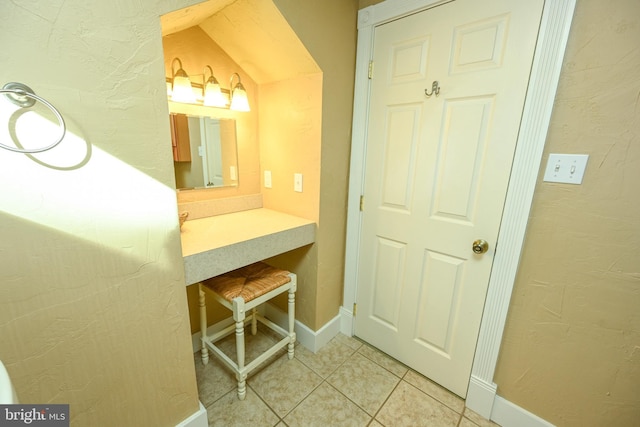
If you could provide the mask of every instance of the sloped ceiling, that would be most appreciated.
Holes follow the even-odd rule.
[[[271,0],[209,0],[209,1],[167,14],[161,17],[162,31],[163,36],[177,32],[197,25],[231,57],[256,83],[261,84],[291,79],[304,75],[316,73],[321,71],[300,40]]]

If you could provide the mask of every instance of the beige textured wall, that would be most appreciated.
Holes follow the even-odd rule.
[[[357,31],[356,27],[358,4],[357,0],[327,0],[320,2],[300,2],[296,0],[274,0],[277,6],[323,72],[322,107],[322,133],[320,187],[320,212],[316,243],[318,253],[317,264],[317,282],[315,300],[315,321],[307,326],[317,330],[337,315],[342,301],[344,265],[344,252],[346,225],[346,209],[350,148]]]
[[[358,3],[358,9],[362,9],[382,2],[384,0],[359,0]]]
[[[495,380],[500,395],[558,426],[636,426],[640,421],[640,244],[640,53],[640,3],[636,0],[578,0],[545,151],[544,166],[549,153],[581,153],[590,155],[583,185],[575,186],[538,182],[523,255],[513,295]]]
[[[0,82],[21,81],[58,107],[68,123],[69,135],[61,145],[47,153],[30,156],[0,150],[0,319],[0,355],[14,381],[22,403],[69,403],[71,408],[71,426],[146,426],[175,425],[199,409],[189,330],[173,178],[159,16],[174,7],[186,7],[189,1],[106,2],[99,0],[69,0],[62,2],[0,2],[0,54]],[[7,116],[3,116],[1,138],[5,138]],[[54,137],[52,131],[42,135],[44,142]],[[33,128],[46,128],[45,122]]]
[[[321,129],[322,119],[322,73],[268,84],[260,85],[260,110],[259,123],[261,169],[272,171],[272,188],[262,190],[264,207],[309,219],[319,222]],[[271,259],[270,262],[280,267],[295,271],[298,277],[298,290],[296,294],[296,318],[304,324],[317,329],[315,318],[317,307],[316,297],[317,281],[317,244]],[[293,173],[303,173],[303,192],[295,192],[293,188]],[[281,309],[286,310],[286,295],[282,295],[278,301]]]

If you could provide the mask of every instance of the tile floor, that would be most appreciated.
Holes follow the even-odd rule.
[[[275,426],[279,427],[370,426],[378,427],[413,426],[483,427],[496,425],[466,408],[464,400],[437,385],[414,371],[360,340],[340,334],[315,354],[298,344],[294,359],[289,360],[284,349],[263,365],[252,372],[247,381],[247,396],[243,402],[237,399],[235,376],[212,354],[207,365],[202,364],[199,352],[194,355],[200,400],[207,409],[210,426]],[[256,351],[262,351],[276,341],[267,328],[259,330],[256,336],[247,335],[247,361],[253,360]],[[232,334],[219,343],[224,352],[233,357],[236,343]]]

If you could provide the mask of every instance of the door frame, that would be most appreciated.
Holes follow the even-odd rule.
[[[496,396],[497,386],[493,380],[511,297],[525,237],[527,224],[551,116],[576,0],[545,0],[520,129],[497,242],[497,248],[491,273],[465,405],[489,420]],[[354,326],[353,311],[357,290],[359,247],[361,227],[360,197],[363,193],[370,89],[369,62],[373,54],[373,40],[376,26],[431,7],[450,2],[452,0],[388,0],[360,10],[358,14],[358,32],[348,202],[343,304],[340,310],[341,332],[349,336],[353,335]]]

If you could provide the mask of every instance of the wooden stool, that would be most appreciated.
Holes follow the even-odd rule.
[[[297,279],[294,273],[272,267],[265,263],[259,262],[207,280],[199,284],[200,323],[202,338],[202,362],[206,365],[209,360],[209,348],[227,365],[235,372],[238,383],[238,396],[241,401],[246,397],[246,379],[249,372],[282,348],[288,345],[288,358],[293,359],[296,336],[294,331],[295,309],[295,293],[297,285]],[[256,335],[258,321],[285,337],[245,366],[245,351],[244,332],[245,322],[251,321],[251,334]],[[222,305],[232,310],[234,323],[211,337],[207,336],[207,323],[205,293],[209,293]],[[257,306],[286,291],[288,291],[288,332],[256,312]],[[230,334],[235,329],[236,341],[237,361],[233,361],[216,346],[215,342]],[[247,316],[248,311],[252,312]]]

